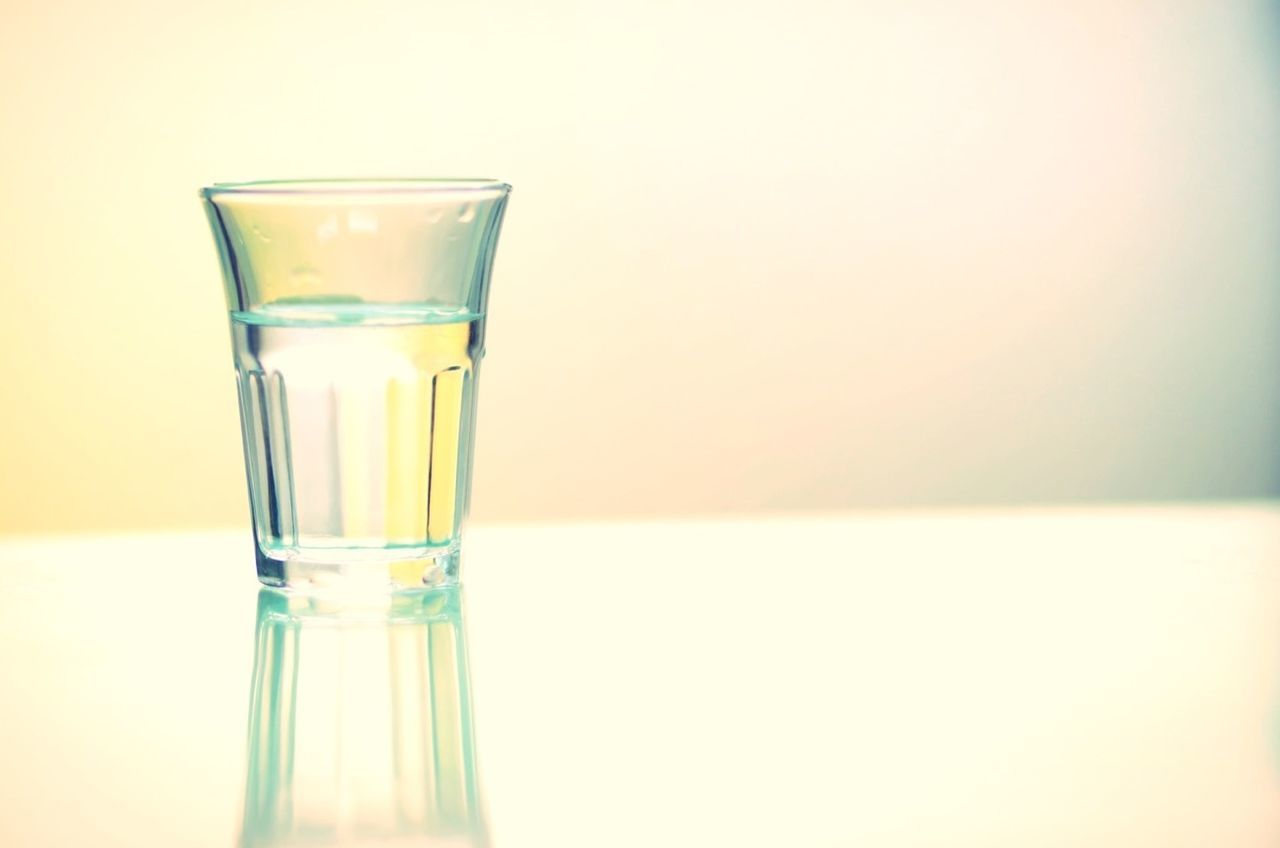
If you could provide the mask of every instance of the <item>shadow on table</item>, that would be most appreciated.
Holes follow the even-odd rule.
[[[242,846],[368,844],[483,846],[488,843],[476,772],[461,593],[455,586],[421,595],[386,598],[374,606],[338,606],[313,598],[287,596],[266,588],[259,593],[254,672],[250,703],[247,773]]]

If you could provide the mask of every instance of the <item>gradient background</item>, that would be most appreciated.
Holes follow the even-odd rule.
[[[475,518],[522,520],[930,504],[1235,498],[1279,495],[1280,231],[1280,17],[1274,2],[1110,2],[609,3],[229,2],[6,2],[0,37],[0,275],[6,300],[0,314],[0,531],[30,533],[248,524],[233,376],[219,269],[195,188],[212,180],[357,175],[492,175],[516,186],[496,264],[480,420]]]

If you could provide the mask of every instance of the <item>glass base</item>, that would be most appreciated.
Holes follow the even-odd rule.
[[[367,591],[390,592],[421,591],[458,583],[460,550],[456,545],[410,556],[404,556],[393,550],[343,549],[305,551],[296,553],[273,552],[269,554],[256,547],[257,573],[261,583],[275,588],[308,592],[328,592]]]

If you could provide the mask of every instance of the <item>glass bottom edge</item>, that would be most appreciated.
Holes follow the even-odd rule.
[[[255,545],[257,575],[262,584],[280,590],[304,592],[332,592],[365,591],[400,592],[425,591],[458,583],[460,557],[457,544],[447,548],[398,556],[391,549],[381,552],[384,556],[370,557],[367,550],[322,549],[290,554],[277,553],[273,556]]]

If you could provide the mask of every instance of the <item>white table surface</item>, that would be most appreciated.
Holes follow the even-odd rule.
[[[479,783],[493,846],[599,846],[1275,846],[1280,840],[1280,506],[1242,505],[875,513],[720,521],[476,528],[467,539],[463,577]],[[256,582],[245,532],[0,541],[0,845],[229,846],[245,840],[246,730],[254,669]]]

